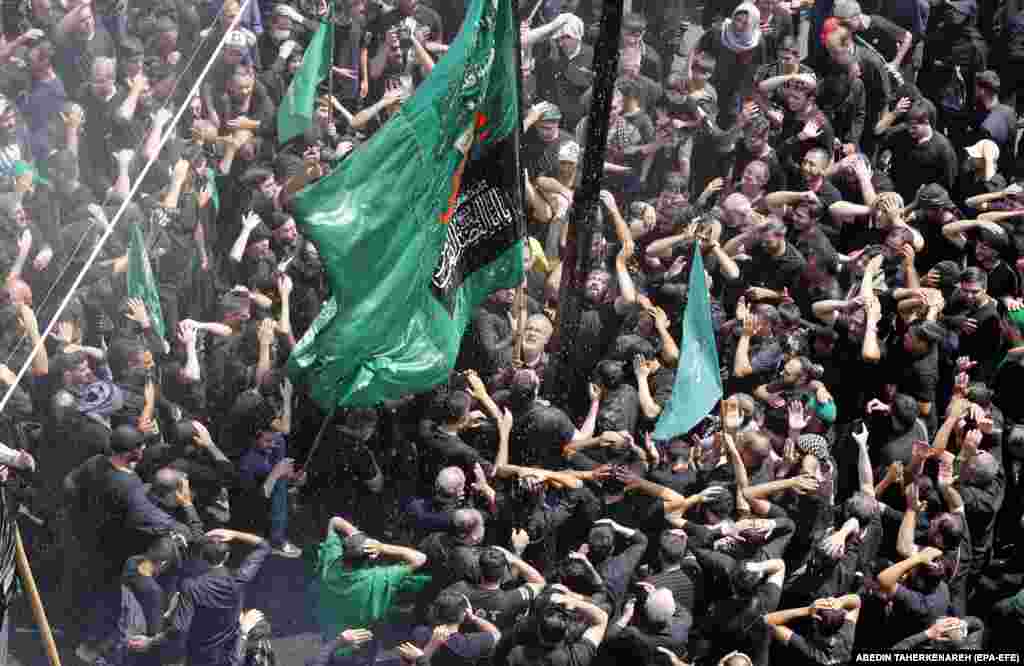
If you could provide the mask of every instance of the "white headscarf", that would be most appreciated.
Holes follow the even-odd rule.
[[[743,2],[733,11],[732,18],[724,20],[722,30],[722,40],[725,47],[734,52],[744,52],[755,48],[760,42],[761,37],[760,24],[760,11],[752,2]],[[749,16],[749,27],[747,31],[741,33],[734,30],[733,25],[733,20],[737,14],[746,12]]]

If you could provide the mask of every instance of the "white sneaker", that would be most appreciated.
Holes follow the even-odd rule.
[[[288,558],[297,558],[301,556],[302,552],[300,549],[290,542],[286,541],[281,546],[273,548],[272,552],[276,555]]]

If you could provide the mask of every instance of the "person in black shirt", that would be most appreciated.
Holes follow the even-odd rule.
[[[507,663],[511,666],[534,666],[543,662],[555,666],[588,666],[594,659],[604,639],[608,626],[608,614],[599,607],[574,595],[566,594],[564,588],[545,595],[538,603],[534,613],[536,619],[514,631],[506,634],[495,652],[494,663]],[[574,632],[576,613],[580,614],[587,626],[581,635]]]
[[[987,294],[987,276],[981,269],[972,267],[963,272],[960,277],[959,287],[942,317],[942,322],[959,334],[958,356],[967,356],[978,363],[971,372],[973,378],[983,381],[990,379],[1003,352],[1003,341],[996,301]]]
[[[765,621],[771,628],[774,638],[791,648],[804,658],[796,663],[829,664],[847,663],[851,660],[856,626],[859,617],[861,601],[857,595],[853,594],[838,598],[816,599],[813,604],[807,607],[776,611],[765,616]],[[811,632],[805,637],[788,628],[785,624],[799,618],[810,618],[813,623]]]
[[[605,518],[595,522],[588,537],[589,557],[603,580],[615,609],[620,609],[624,601],[628,585],[647,548],[648,539],[641,531],[624,527],[609,518]],[[616,535],[621,535],[630,540],[629,546],[621,553],[614,555]]]
[[[500,629],[504,630],[512,626],[529,610],[533,601],[545,585],[544,577],[532,566],[519,557],[500,547],[492,546],[482,550],[479,555],[480,582],[461,581],[447,589],[467,597],[476,615],[488,620]],[[508,589],[507,583],[513,583],[520,580],[524,582],[517,587]]]
[[[755,666],[767,666],[771,639],[762,616],[776,610],[780,601],[786,569],[783,560],[775,559],[756,563],[749,562],[738,564],[730,575],[724,592],[697,628],[693,656],[696,660],[707,659],[713,661],[726,655],[727,651],[739,651],[750,656],[749,661]]]
[[[748,250],[752,259],[742,265],[743,276],[749,286],[747,293],[748,298],[754,301],[773,300],[781,300],[786,290],[796,291],[806,267],[805,258],[785,239],[786,229],[784,223],[774,220],[760,225],[753,230],[742,234],[726,244],[726,252],[732,256],[736,255],[739,245],[749,243]]]
[[[896,378],[898,392],[914,397],[918,401],[919,415],[930,424],[929,430],[934,432],[935,420],[933,409],[937,396],[936,392],[939,380],[939,345],[946,335],[940,324],[929,321],[915,323],[908,328],[902,337],[897,339],[898,346],[893,344],[886,356],[887,361],[891,361],[894,367],[900,370]]]
[[[914,200],[921,186],[936,183],[949,191],[955,185],[959,163],[954,148],[948,139],[934,129],[935,107],[929,102],[923,100],[912,104],[907,114],[908,125],[906,133],[892,134],[889,141],[893,156],[890,172],[897,192],[907,201]]]
[[[644,581],[657,587],[670,589],[678,607],[695,614],[698,609],[703,609],[703,572],[695,557],[687,551],[688,536],[683,529],[671,528],[662,534],[660,540],[659,559],[662,566],[659,572],[648,577]]]

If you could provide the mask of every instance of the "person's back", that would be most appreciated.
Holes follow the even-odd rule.
[[[269,543],[262,538],[230,530],[211,530],[200,546],[201,559],[210,567],[204,572],[182,581],[180,588],[180,601],[171,620],[172,633],[186,636],[187,662],[192,666],[234,666],[240,657],[237,649],[241,634],[239,622],[244,586],[255,578],[270,551]],[[236,570],[231,570],[225,565],[231,553],[227,543],[237,540],[255,547]]]
[[[413,549],[379,543],[371,539],[339,516],[330,520],[326,539],[315,547],[309,558],[313,580],[310,588],[313,599],[313,611],[324,639],[331,640],[346,628],[370,626],[383,619],[392,608],[399,593],[409,590],[411,581],[406,580],[426,562],[426,556]],[[377,557],[398,560],[398,563],[384,566],[372,563]]]

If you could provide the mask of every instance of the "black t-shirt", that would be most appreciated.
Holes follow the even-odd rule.
[[[794,246],[788,243],[783,254],[777,257],[770,256],[759,243],[750,250],[751,260],[743,265],[743,277],[749,286],[757,286],[781,292],[786,288],[795,293],[799,285],[800,278],[806,266],[806,260]]]
[[[528,611],[534,598],[534,594],[530,587],[524,585],[513,589],[487,589],[464,581],[460,581],[449,588],[453,592],[464,595],[469,599],[475,614],[488,620],[494,624],[500,629],[504,629],[514,625],[517,620]]]
[[[889,348],[886,357],[890,370],[890,381],[895,380],[898,392],[912,396],[919,402],[934,403],[936,398],[936,390],[939,378],[939,349],[937,344],[931,345],[929,351],[921,355],[913,355],[905,350],[902,335],[893,335],[889,341]]]
[[[588,307],[581,311],[578,333],[573,345],[573,366],[579,371],[589,376],[591,371],[601,359],[605,358],[608,348],[618,335],[623,318],[616,310],[613,303],[603,303],[595,307]]]
[[[896,134],[892,143],[893,157],[891,171],[896,189],[903,197],[905,201],[913,201],[919,188],[924,184],[937,183],[948,189],[953,188],[958,170],[958,159],[949,139],[935,131],[930,139],[922,143],[916,143],[907,133]]]
[[[625,384],[610,391],[601,404],[598,414],[595,432],[618,431],[635,432],[639,414],[639,399],[637,390],[633,385]]]
[[[970,334],[958,332],[959,341],[958,356],[968,356],[979,364],[972,375],[985,380],[990,378],[1003,351],[1001,326],[995,299],[978,308],[968,305],[955,296],[947,309],[948,314],[955,316],[964,316],[975,320],[977,325],[975,332]]]
[[[836,664],[845,664],[851,661],[856,626],[856,622],[846,621],[836,633],[828,637],[817,635],[806,638],[795,632],[788,643],[790,659],[796,663],[818,664],[829,666]]]
[[[511,463],[527,466],[534,466],[546,469],[558,469],[564,466],[562,448],[575,437],[576,427],[569,417],[562,409],[536,401],[524,414],[515,416],[510,438]]]
[[[538,666],[542,664],[546,666],[588,666],[593,660],[597,653],[597,646],[584,637],[579,640],[571,643],[561,645],[553,649],[537,645],[516,645],[508,654],[507,663],[511,666]]]

